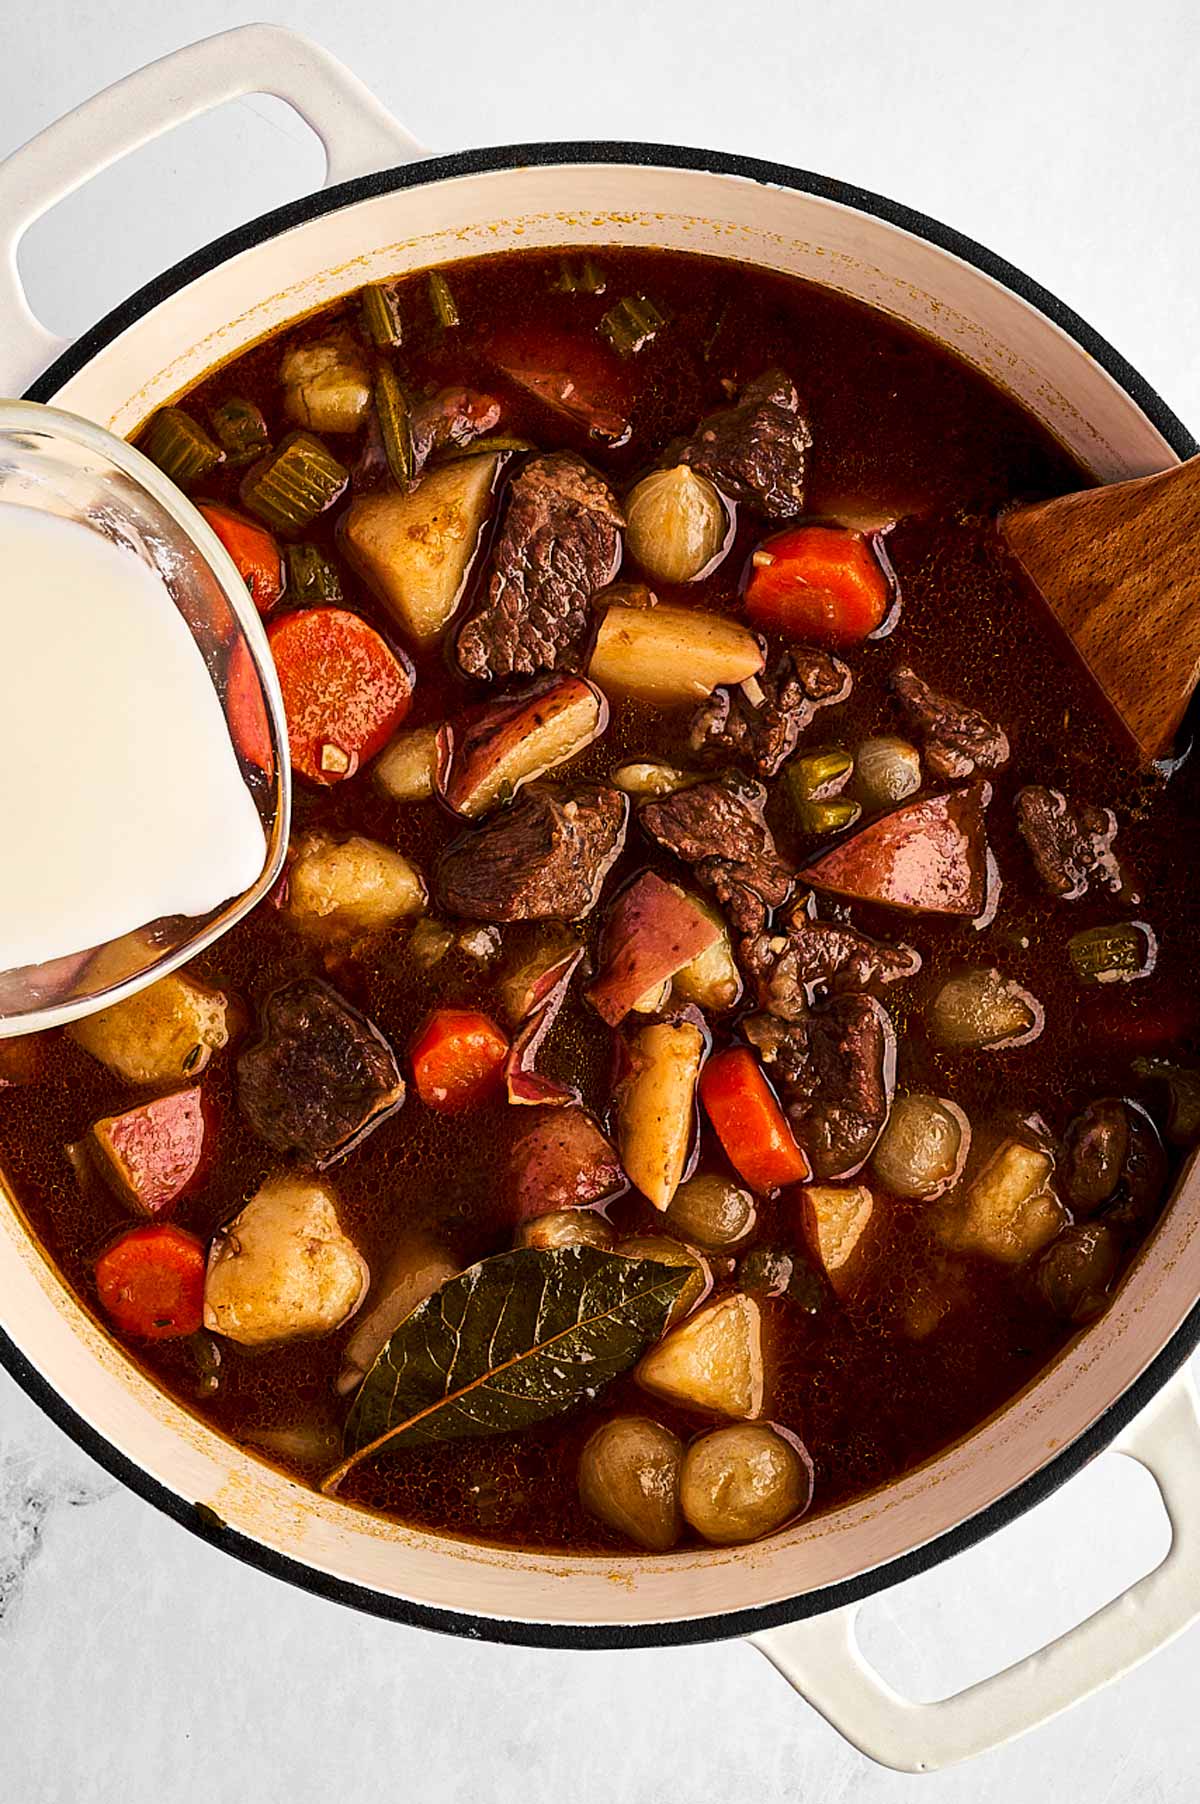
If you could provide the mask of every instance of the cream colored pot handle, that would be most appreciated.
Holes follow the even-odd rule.
[[[854,1629],[860,1604],[760,1634],[752,1640],[794,1686],[845,1738],[871,1759],[897,1770],[913,1773],[942,1769],[999,1745],[1043,1723],[1125,1673],[1175,1638],[1200,1616],[1200,1429],[1194,1385],[1187,1371],[1164,1390],[1115,1445],[1149,1469],[1158,1486],[1173,1529],[1170,1550],[1160,1565],[1106,1606],[1044,1648],[986,1680],[940,1702],[917,1704],[897,1694],[863,1658]]]
[[[17,255],[22,235],[39,216],[119,159],[180,124],[230,100],[254,93],[272,94],[290,105],[321,139],[327,158],[326,186],[422,156],[426,152],[352,73],[321,47],[286,28],[255,23],[215,35],[167,55],[110,86],[41,132],[0,164],[0,394],[18,395],[68,344],[47,331],[31,312],[18,274]]]

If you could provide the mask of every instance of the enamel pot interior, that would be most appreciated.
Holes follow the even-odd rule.
[[[76,1435],[156,1502],[242,1556],[324,1592],[389,1615],[501,1638],[604,1643],[718,1635],[817,1610],[896,1578],[998,1520],[997,1510],[1032,1500],[1116,1430],[1122,1416],[1179,1362],[1195,1339],[1197,1180],[1192,1173],[1109,1311],[1016,1401],[957,1446],[882,1492],[751,1548],[597,1560],[491,1550],[411,1531],[302,1488],[213,1433],[158,1390],[66,1290],[28,1233],[10,1197],[0,1204],[0,1319],[12,1343],[9,1366]],[[982,267],[901,223],[855,205],[851,193],[786,173],[675,166],[669,152],[648,153],[651,161],[581,160],[543,154],[485,153],[357,182],[248,230],[136,299],[57,366],[34,392],[125,434],[208,370],[269,332],[372,278],[509,248],[616,242],[714,254],[806,277],[871,303],[942,341],[1015,395],[1102,480],[1158,471],[1190,448],[1176,422],[1110,354],[1121,382],[1064,327]]]

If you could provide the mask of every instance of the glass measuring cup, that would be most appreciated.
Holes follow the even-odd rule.
[[[278,878],[286,852],[291,799],[289,758],[282,698],[263,627],[245,584],[215,533],[185,495],[145,456],[103,429],[66,412],[27,402],[0,400],[0,501],[76,521],[154,569],[197,645],[239,754],[239,771],[262,824],[265,850],[262,868],[251,887],[202,916],[171,916],[141,923],[115,938],[43,963],[5,969],[0,949],[0,1038],[38,1031],[70,1021],[132,994],[195,956],[253,908]],[[10,848],[0,880],[20,885],[20,847]]]

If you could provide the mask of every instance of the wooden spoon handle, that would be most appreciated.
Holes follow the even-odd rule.
[[[1007,513],[1000,522],[1003,537],[1039,590],[1148,761],[1161,755],[1173,739],[1200,674],[1200,458],[1194,458],[1159,474],[1077,493]]]

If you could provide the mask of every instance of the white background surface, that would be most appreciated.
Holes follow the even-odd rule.
[[[3,1379],[0,1383],[0,1797],[8,1804],[261,1804],[398,1799],[724,1804],[740,1799],[898,1804],[921,1793],[937,1804],[1154,1804],[1197,1797],[1199,1630],[1110,1692],[1016,1746],[954,1773],[917,1781],[881,1772],[849,1749],[745,1646],[583,1656],[464,1645],[357,1617],[235,1566],[114,1485]],[[1195,228],[1198,15],[1191,1],[997,7],[867,0],[823,4],[582,4],[580,0],[478,0],[399,7],[372,0],[280,0],[278,20],[312,32],[348,62],[423,141],[435,148],[558,137],[639,137],[745,151],[840,176],[922,208],[1008,256],[1077,308],[1141,370],[1194,431],[1200,427],[1200,235]],[[956,1689],[1069,1625],[1162,1557],[1167,1529],[1150,1480],[1130,1462],[1108,1455],[1039,1511],[981,1548],[868,1606],[863,1641],[887,1674],[918,1697]],[[47,324],[75,331],[160,268],[227,227],[319,182],[317,145],[279,104],[254,100],[226,110],[139,154],[30,234],[21,266]],[[9,0],[0,59],[0,155],[134,65],[254,13],[212,0],[45,0],[20,10]]]

